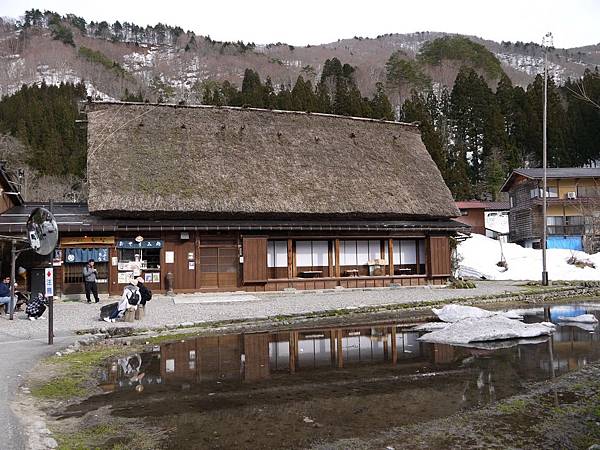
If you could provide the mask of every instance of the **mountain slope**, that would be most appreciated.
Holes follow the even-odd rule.
[[[67,16],[58,19],[50,13],[40,13],[34,19],[28,11],[24,23],[8,20],[0,21],[0,95],[13,94],[21,85],[44,81],[49,84],[85,80],[90,96],[120,99],[124,92],[142,92],[144,98],[198,101],[201,96],[201,84],[207,80],[230,81],[240,86],[245,68],[253,68],[264,78],[270,76],[275,86],[293,84],[299,75],[315,83],[326,60],[335,57],[355,67],[357,84],[363,94],[372,95],[376,81],[385,81],[385,64],[392,53],[400,51],[406,60],[414,60],[423,45],[448,34],[435,32],[383,35],[373,39],[355,37],[317,46],[295,47],[280,43],[267,45],[221,42],[160,24],[143,29],[132,24],[85,23],[84,19]],[[486,48],[500,61],[502,68],[515,84],[525,86],[540,72],[543,61],[542,47],[534,44],[496,42],[469,36],[469,40]],[[569,77],[579,77],[586,68],[592,68],[600,62],[600,45],[574,49],[553,49],[550,54],[551,72],[557,82],[562,83]],[[426,65],[425,70],[435,84],[451,86],[460,65],[466,61],[455,60],[436,65]],[[57,28],[72,35],[72,42],[57,32]]]

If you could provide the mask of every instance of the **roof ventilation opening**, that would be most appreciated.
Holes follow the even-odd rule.
[[[186,129],[187,128],[185,124],[181,124],[181,129]]]
[[[277,135],[279,138],[282,136],[282,132],[280,131],[279,132],[278,130]]]
[[[243,130],[245,129],[245,125],[241,125],[240,129]]]
[[[138,127],[143,127],[144,125],[141,121],[138,125]]]
[[[321,139],[317,136],[314,137],[315,142],[317,142],[317,144],[320,140]]]
[[[222,124],[220,127],[221,130],[225,130],[226,126],[225,124]]]
[[[350,136],[353,140],[356,136],[354,132],[351,132],[350,135]]]

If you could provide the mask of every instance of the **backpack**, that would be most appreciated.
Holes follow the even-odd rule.
[[[146,303],[146,302],[151,300],[152,296],[152,294],[151,290],[144,285],[139,288],[142,303]]]
[[[131,305],[137,305],[140,301],[140,295],[139,290],[132,290],[131,293],[130,298],[129,296],[128,303]]]

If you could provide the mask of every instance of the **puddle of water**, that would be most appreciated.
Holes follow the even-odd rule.
[[[397,426],[443,417],[523,392],[528,382],[549,379],[600,359],[600,331],[594,326],[560,325],[552,337],[519,343],[512,341],[464,347],[419,342],[417,338],[423,334],[391,323],[357,326],[347,325],[325,328],[209,336],[155,346],[144,352],[108,362],[98,382],[106,394],[93,397],[66,410],[65,416],[79,416],[109,404],[112,415],[142,418],[152,425],[171,429],[168,448],[191,448],[202,446],[221,448],[239,447],[278,448],[300,447],[341,438],[359,437]],[[524,310],[526,322],[538,322],[545,319],[590,313],[600,318],[600,307],[596,305],[570,305],[565,306]]]

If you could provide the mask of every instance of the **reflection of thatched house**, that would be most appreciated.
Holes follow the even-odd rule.
[[[88,150],[89,214],[82,211],[87,236],[103,237],[111,255],[105,269],[111,291],[118,292],[130,259],[141,252],[146,275],[155,290],[165,290],[167,273],[172,273],[175,291],[230,289],[262,290],[345,287],[384,286],[392,283],[413,285],[444,282],[450,273],[448,236],[462,226],[449,219],[459,214],[448,190],[422,142],[417,128],[407,124],[315,114],[248,109],[117,103],[93,103],[88,106]],[[84,246],[82,240],[66,240],[65,245]]]

